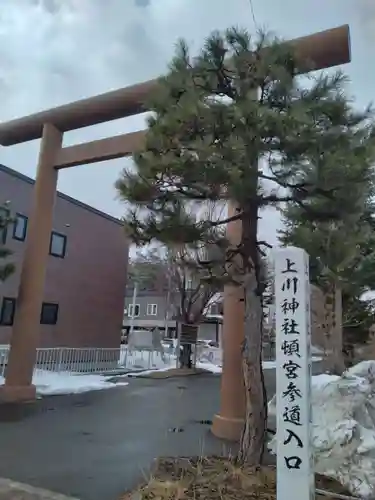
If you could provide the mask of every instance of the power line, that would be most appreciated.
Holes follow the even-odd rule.
[[[249,0],[249,3],[251,11],[252,17],[254,24],[255,27],[258,31],[258,26],[255,15],[254,9],[253,0]]]

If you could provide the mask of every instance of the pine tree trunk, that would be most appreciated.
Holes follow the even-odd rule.
[[[324,290],[324,322],[323,326],[324,344],[324,351],[323,368],[325,372],[331,372],[332,368],[332,338],[334,330],[334,302],[335,298],[334,289],[331,281],[327,281],[324,285],[323,292]]]
[[[244,430],[241,439],[238,460],[241,463],[246,463],[252,466],[260,465],[262,461],[266,439],[267,421],[267,400],[263,375],[262,364],[262,339],[263,317],[262,302],[261,298],[257,293],[257,278],[254,270],[245,289],[245,338],[243,354],[243,370],[246,394],[246,410]]]
[[[324,313],[325,319],[324,324],[325,346],[325,357],[323,365],[324,370],[332,374],[341,375],[345,369],[343,357],[342,311],[342,293],[340,285],[332,280],[331,279],[325,288]]]
[[[244,274],[244,292],[245,308],[243,356],[242,360],[246,402],[245,413],[245,422],[237,458],[240,464],[246,463],[251,466],[259,466],[262,462],[266,440],[267,422],[267,400],[262,367],[263,314],[263,307],[262,297],[264,285],[262,281],[261,262],[257,244],[258,222],[258,207],[257,194],[258,190],[257,161],[254,161],[254,169],[253,186],[249,186],[249,201],[240,208],[245,215],[242,219],[242,238],[239,246],[242,259],[242,267]]]
[[[345,369],[345,366],[343,354],[343,336],[342,313],[342,290],[340,284],[336,282],[335,289],[335,300],[334,304],[335,312],[335,325],[333,339],[333,347],[332,351],[333,363],[333,373],[337,375],[342,375]]]

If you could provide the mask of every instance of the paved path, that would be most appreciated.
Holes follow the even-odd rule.
[[[188,377],[163,380],[141,379],[129,379],[129,386],[79,395],[50,397],[37,402],[31,414],[16,421],[0,422],[0,477],[4,477],[86,500],[115,500],[126,489],[134,487],[146,474],[154,458],[161,455],[196,455],[201,453],[216,454],[228,452],[232,447],[216,439],[209,432],[209,425],[199,424],[197,420],[210,420],[219,408],[219,396],[220,376],[200,375]],[[274,392],[274,370],[266,370],[266,376],[269,398]],[[170,432],[170,428],[182,428],[184,432]]]

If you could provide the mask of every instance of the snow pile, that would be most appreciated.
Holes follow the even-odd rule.
[[[33,383],[36,387],[38,396],[77,394],[86,392],[113,388],[119,386],[125,386],[129,384],[127,382],[115,383],[109,382],[107,377],[99,375],[84,375],[65,372],[58,373],[41,370],[36,370],[33,376]],[[0,385],[4,384],[4,378],[0,376]]]
[[[138,349],[122,349],[120,356],[119,365],[127,369],[136,371],[143,370],[151,370],[168,369],[172,367],[176,367],[176,357],[168,353],[161,354],[159,351],[154,351]]]
[[[151,369],[155,370],[164,369],[168,369],[176,366],[176,361],[174,357],[173,358],[168,356],[163,359],[160,355],[149,357],[147,353],[147,355],[143,355],[140,353],[133,352],[131,357],[128,358],[128,362],[126,363],[125,368],[130,370]]]
[[[216,364],[205,361],[198,361],[196,366],[198,367],[196,368],[202,369],[208,371],[212,373],[216,373],[217,374],[222,373],[222,367],[217,365]]]
[[[342,377],[324,374],[312,377],[313,435],[313,444],[315,459],[315,472],[337,479],[355,495],[366,497],[373,496],[375,488],[375,361],[366,361],[358,364],[345,372]],[[269,402],[269,410],[270,416],[276,416],[276,396]],[[276,453],[276,435],[269,444],[272,453]]]

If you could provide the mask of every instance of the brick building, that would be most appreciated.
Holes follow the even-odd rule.
[[[121,221],[59,192],[56,198],[48,264],[46,275],[44,298],[40,320],[40,347],[119,347],[120,343],[124,306],[128,257],[128,246]],[[0,345],[9,343],[14,316],[21,265],[28,225],[28,217],[31,205],[34,180],[0,164],[0,205],[7,203],[11,214],[16,220],[0,237],[5,245],[14,252],[12,258],[16,265],[16,272],[6,281],[0,284]]]

